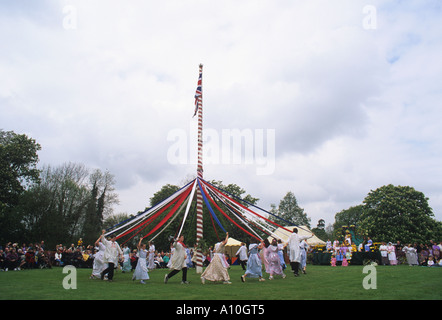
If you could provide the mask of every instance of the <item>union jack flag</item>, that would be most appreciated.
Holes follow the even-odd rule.
[[[193,117],[197,114],[199,107],[200,102],[200,98],[202,95],[202,66],[200,66],[200,70],[197,87],[195,95],[195,109]]]

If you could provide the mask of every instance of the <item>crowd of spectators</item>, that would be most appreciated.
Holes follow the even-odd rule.
[[[357,246],[351,242],[351,238],[346,239],[341,243],[337,240],[332,242],[328,239],[325,250],[332,253],[335,257],[347,255],[347,260],[353,252],[379,252],[382,258],[380,264],[387,265],[408,264],[412,266],[418,265],[423,266],[442,266],[442,241],[437,242],[430,239],[427,243],[408,243],[404,244],[400,241],[392,242],[373,242],[370,238],[366,239]]]
[[[44,241],[39,242],[41,243],[31,243],[28,245],[24,244],[20,245],[17,243],[13,243],[9,242],[4,246],[0,246],[0,270],[3,271],[27,269],[40,268],[51,268],[51,265]]]
[[[78,268],[93,268],[94,255],[98,252],[98,248],[91,245],[84,245],[81,237],[77,243],[66,246],[62,244],[57,244],[54,249],[47,248],[43,240],[39,243],[19,244],[10,242],[5,245],[0,245],[0,271],[18,271],[23,269],[48,268],[55,266],[61,266],[72,265]],[[166,268],[171,256],[171,252],[156,251],[154,260],[155,268]],[[132,270],[136,267],[138,258],[137,249],[129,249],[125,246]]]
[[[402,244],[398,241],[396,245],[397,250],[403,251],[401,256],[404,257],[404,261],[410,265],[433,266],[442,266],[441,256],[442,248],[442,241],[436,242],[432,240],[426,243],[416,243]]]

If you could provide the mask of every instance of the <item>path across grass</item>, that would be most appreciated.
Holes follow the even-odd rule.
[[[158,269],[149,273],[151,279],[144,285],[131,280],[132,273],[116,272],[113,282],[89,279],[91,269],[77,269],[77,289],[64,289],[63,284],[64,278],[73,274],[63,273],[63,268],[57,267],[50,269],[0,272],[0,300],[161,300],[226,300],[233,301],[276,300],[419,300],[442,300],[442,268],[431,267],[387,266],[376,266],[376,289],[365,290],[363,286],[364,277],[373,276],[373,273],[363,273],[363,266],[336,267],[307,265],[307,274],[295,278],[290,271],[286,271],[287,279],[277,277],[270,281],[266,273],[266,282],[259,282],[255,279],[249,279],[244,283],[239,279],[243,272],[239,266],[232,266],[229,272],[232,284],[211,283],[201,284],[198,274],[192,268],[188,273],[189,285],[181,285],[181,272],[164,284],[163,280],[167,269]]]

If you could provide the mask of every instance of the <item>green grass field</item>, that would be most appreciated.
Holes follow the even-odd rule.
[[[242,301],[265,300],[415,300],[425,299],[438,300],[442,299],[442,268],[398,266],[376,266],[376,289],[365,290],[363,286],[363,280],[368,274],[363,273],[363,266],[336,267],[307,265],[307,274],[295,278],[291,272],[286,271],[287,279],[277,278],[270,281],[266,273],[266,282],[259,282],[255,279],[248,279],[244,284],[239,280],[243,272],[239,266],[232,266],[229,272],[233,284],[211,283],[202,284],[194,269],[188,270],[189,285],[181,285],[181,272],[168,281],[168,285],[162,282],[167,269],[158,269],[149,273],[151,279],[144,285],[131,280],[132,273],[116,272],[113,282],[89,279],[91,269],[77,269],[77,289],[63,289],[63,279],[71,274],[63,273],[63,268],[57,267],[50,269],[0,272],[0,300],[7,300],[196,300],[235,300]]]

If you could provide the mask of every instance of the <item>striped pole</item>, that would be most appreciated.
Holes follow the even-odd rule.
[[[198,114],[198,151],[197,174],[197,179],[203,178],[203,131],[202,110],[203,106],[202,101],[202,71],[203,65],[199,64],[199,70],[198,89],[200,89],[200,93],[197,98]],[[196,237],[196,241],[198,245],[203,236],[203,197],[201,191],[197,186],[197,214]],[[202,250],[199,247],[197,253],[196,273],[202,273],[203,261],[203,255]]]

